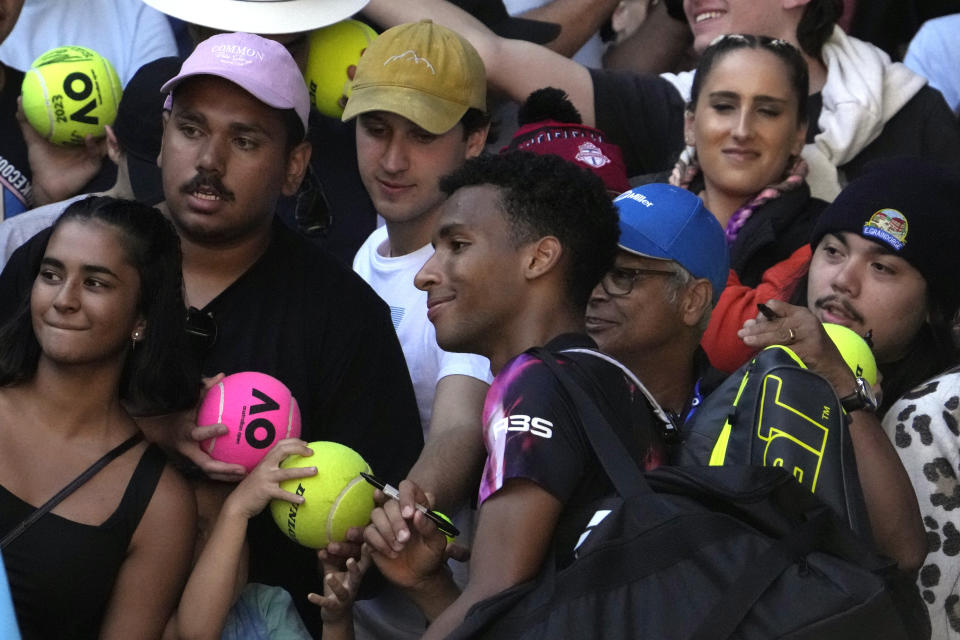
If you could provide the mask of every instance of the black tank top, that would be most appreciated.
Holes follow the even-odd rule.
[[[116,511],[100,526],[92,526],[72,521],[51,513],[46,514],[2,551],[18,622],[24,640],[97,638],[117,573],[126,556],[130,540],[153,494],[165,464],[165,456],[157,446],[151,444],[142,455]],[[35,510],[35,506],[28,504],[0,486],[0,536],[4,535]]]

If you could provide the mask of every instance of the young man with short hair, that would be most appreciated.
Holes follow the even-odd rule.
[[[436,251],[417,276],[417,286],[428,292],[428,316],[435,327],[439,344],[447,350],[476,352],[488,356],[496,376],[484,403],[483,432],[488,455],[481,486],[478,522],[472,550],[470,580],[461,594],[439,565],[444,543],[419,515],[403,518],[395,500],[376,510],[364,538],[376,549],[375,560],[386,577],[403,586],[433,622],[424,638],[443,638],[462,620],[470,606],[484,598],[533,577],[544,562],[568,563],[589,517],[576,511],[611,489],[582,434],[580,418],[552,372],[528,349],[543,345],[592,393],[601,394],[617,417],[618,435],[641,467],[655,466],[662,458],[659,425],[646,398],[620,367],[605,360],[583,332],[585,307],[593,287],[609,267],[616,251],[617,217],[603,184],[597,177],[556,156],[518,152],[472,159],[440,185],[449,195],[432,238]],[[589,353],[563,353],[572,348]]]

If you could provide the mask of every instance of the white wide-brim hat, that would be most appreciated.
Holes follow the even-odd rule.
[[[143,0],[146,4],[170,16],[192,23],[228,32],[245,32],[259,34],[279,34],[309,31],[347,19],[362,9],[370,0]]]

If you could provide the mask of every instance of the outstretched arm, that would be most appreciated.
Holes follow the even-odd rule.
[[[484,399],[489,386],[486,382],[466,375],[449,375],[438,381],[434,398],[430,429],[423,451],[408,475],[408,479],[434,496],[434,506],[441,511],[454,512],[469,498],[469,494],[476,489],[486,454],[482,437],[482,411]],[[414,498],[406,483],[401,483],[401,506],[408,505],[412,507]]]
[[[558,24],[562,27],[558,37],[544,46],[566,57],[571,57],[596,33],[609,18],[621,0],[553,0],[522,13],[519,17]]]
[[[898,562],[900,568],[908,571],[918,569],[926,554],[926,542],[917,499],[909,478],[892,444],[883,431],[878,417],[872,411],[858,410],[850,413],[849,429],[857,464],[858,474],[875,540],[880,550]],[[794,306],[778,300],[771,300],[766,303],[778,317],[772,321],[760,317],[746,322],[738,334],[748,346],[759,349],[775,344],[782,344],[792,329],[794,338],[790,346],[809,368],[824,376],[831,384],[840,398],[850,395],[856,390],[854,376],[816,317],[807,308]]]
[[[522,102],[535,90],[549,85],[566,91],[571,101],[580,112],[586,125],[593,126],[595,121],[592,80],[589,71],[583,66],[545,47],[523,41],[500,38],[473,16],[444,0],[371,0],[364,10],[366,16],[384,28],[428,18],[459,33],[475,47],[485,64],[488,82],[517,102]]]
[[[302,440],[286,439],[279,441],[241,483],[236,486],[224,502],[202,551],[198,558],[182,595],[177,613],[178,635],[184,639],[216,639],[220,637],[230,609],[244,585],[245,547],[248,521],[262,511],[273,498],[301,504],[303,497],[283,490],[278,484],[284,480],[315,475],[316,467],[282,469],[278,466],[289,455],[311,456],[312,452]]]
[[[345,569],[341,569],[336,561],[327,554],[326,550],[317,551],[323,570],[323,594],[312,593],[308,594],[308,599],[312,604],[322,607],[323,637],[327,640],[354,640],[352,608],[361,581],[371,562],[371,551],[366,545],[361,548],[359,560],[351,557],[346,560]]]

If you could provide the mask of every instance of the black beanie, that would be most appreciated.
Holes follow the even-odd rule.
[[[852,232],[886,247],[917,269],[925,279],[934,308],[938,306],[950,317],[960,304],[960,183],[960,176],[931,161],[914,157],[902,157],[879,160],[868,164],[862,174],[850,183],[822,213],[813,232],[811,244],[814,251],[825,234],[837,232]]]

